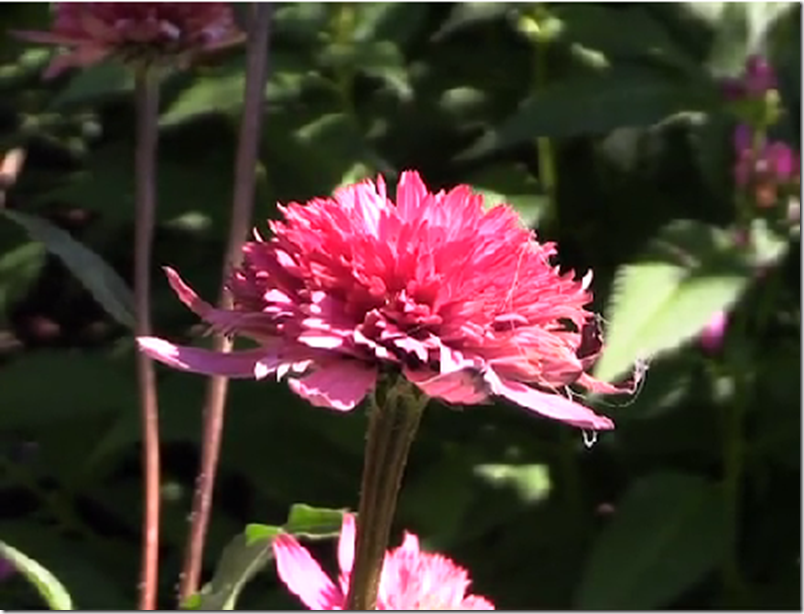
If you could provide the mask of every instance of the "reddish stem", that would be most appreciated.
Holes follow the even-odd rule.
[[[270,32],[271,4],[253,3],[247,45],[247,62],[245,96],[236,163],[231,225],[224,265],[219,304],[221,308],[231,308],[231,300],[225,288],[225,281],[231,268],[240,264],[242,247],[251,224],[264,92],[268,71],[268,45]],[[197,592],[202,565],[204,545],[208,526],[223,429],[228,378],[215,376],[210,378],[205,402],[201,460],[192,507],[190,535],[185,554],[180,584],[180,605]],[[229,352],[233,346],[226,337],[216,336],[213,347],[216,351]]]
[[[135,335],[140,336],[151,336],[150,309],[150,268],[155,219],[159,92],[157,78],[145,67],[137,72],[136,84],[137,135],[135,168],[136,178],[135,245],[134,268],[135,318]],[[143,352],[136,352],[136,364],[143,434],[143,470],[145,478],[145,511],[144,516],[139,610],[156,610],[158,578],[159,521],[160,505],[160,461],[158,407],[154,364]]]

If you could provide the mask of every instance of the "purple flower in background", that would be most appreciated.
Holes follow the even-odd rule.
[[[722,81],[722,90],[726,99],[732,101],[747,99],[764,99],[768,92],[777,88],[777,78],[774,70],[765,57],[757,55],[751,55],[746,61],[743,73],[739,76],[727,78]]]
[[[710,321],[699,336],[699,342],[704,351],[710,354],[716,353],[721,349],[728,323],[728,313],[724,311],[718,311],[713,316]]]
[[[777,80],[775,72],[773,68],[763,56],[753,55],[747,58],[743,80],[745,91],[748,96],[760,98],[764,96],[768,91],[777,88]]]
[[[752,128],[745,124],[739,124],[735,130],[734,135],[735,156],[734,177],[736,185],[741,189],[750,189],[757,204],[761,207],[770,207],[778,202],[780,194],[798,192],[800,181],[800,154],[781,141],[769,141],[762,140],[756,150],[753,142],[754,136]]]
[[[9,561],[6,558],[0,557],[0,581],[4,581],[13,575],[16,571],[15,566]]]

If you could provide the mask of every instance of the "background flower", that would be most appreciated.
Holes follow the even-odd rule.
[[[381,610],[493,610],[494,606],[485,598],[467,594],[470,583],[467,571],[442,555],[420,551],[418,536],[406,532],[402,545],[386,554],[381,574],[377,607]],[[334,610],[344,609],[349,588],[355,545],[355,522],[353,514],[344,514],[338,550],[340,572],[338,585],[330,579],[311,555],[291,534],[280,535],[273,543],[279,577],[289,590],[298,596],[310,610]]]
[[[55,15],[53,25],[50,32],[20,31],[15,34],[29,41],[66,47],[67,51],[56,56],[45,73],[45,77],[53,77],[69,67],[90,65],[111,56],[127,61],[177,61],[186,63],[195,55],[235,43],[243,37],[234,23],[230,5],[226,3],[192,3],[156,2],[131,3],[121,2],[64,2],[54,4]]]
[[[577,281],[571,273],[562,274],[554,263],[555,245],[535,242],[532,232],[522,227],[516,213],[506,205],[484,210],[482,198],[466,186],[431,195],[416,172],[404,172],[399,182],[396,205],[387,198],[384,181],[366,181],[338,190],[333,197],[281,208],[286,221],[269,223],[274,236],[266,241],[259,236],[244,248],[244,265],[233,274],[229,284],[234,300],[234,310],[219,310],[204,302],[169,268],[168,279],[182,301],[218,331],[246,336],[260,344],[261,348],[227,354],[177,346],[157,338],[140,338],[141,350],[173,367],[207,374],[220,373],[232,377],[264,377],[270,373],[291,374],[290,388],[315,405],[351,410],[373,389],[380,371],[392,366],[427,394],[453,404],[477,404],[496,394],[547,417],[588,429],[613,429],[612,421],[573,401],[566,388],[575,383],[597,392],[610,393],[626,390],[596,380],[586,373],[603,347],[594,315],[583,307],[591,301],[590,274]]]

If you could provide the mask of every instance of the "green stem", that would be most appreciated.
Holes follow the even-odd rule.
[[[551,142],[548,137],[536,137],[536,144],[538,163],[539,182],[546,196],[548,203],[544,216],[546,222],[557,223],[557,204],[556,200],[557,180],[557,174],[554,154]],[[550,40],[543,36],[534,36],[535,57],[534,90],[538,91],[547,85],[548,77],[548,64],[547,52]],[[537,13],[534,18],[534,23],[538,26],[541,16],[541,10],[537,7]]]
[[[400,381],[385,390],[385,398],[381,403],[372,395],[357,522],[355,558],[347,600],[346,610],[376,610],[377,594],[384,556],[387,548],[399,490],[409,451],[419,425],[422,414],[428,398],[416,392],[408,382]]]
[[[159,92],[158,75],[143,65],[136,72],[136,97],[137,131],[135,162],[136,194],[134,275],[135,313],[135,333],[138,337],[151,335],[150,310],[150,264],[155,222]],[[145,478],[145,512],[143,520],[143,544],[139,610],[155,610],[158,582],[158,563],[160,496],[160,461],[158,407],[154,364],[143,352],[137,352],[136,361],[143,436],[143,470]]]

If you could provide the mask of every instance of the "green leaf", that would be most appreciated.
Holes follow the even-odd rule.
[[[3,402],[0,414],[0,431],[10,431],[16,429],[42,428],[63,421],[76,420],[79,416],[109,414],[130,406],[130,400],[136,398],[136,385],[131,375],[133,367],[129,361],[118,362],[103,352],[38,350],[25,353],[6,364],[0,370],[0,388],[3,392]],[[97,383],[103,383],[103,394],[98,394]],[[85,459],[75,459],[76,464]]]
[[[244,93],[245,75],[245,67],[241,58],[237,65],[233,64],[215,69],[194,79],[177,97],[160,117],[160,126],[169,126],[181,123],[207,113],[234,112],[242,106]]]
[[[617,56],[629,59],[655,58],[691,71],[700,72],[700,67],[689,55],[687,50],[679,44],[660,20],[644,5],[634,4],[623,7],[603,4],[581,3],[557,4],[552,15],[561,21],[563,28],[561,34],[566,40],[600,52],[607,56]]]
[[[23,574],[30,583],[34,585],[39,593],[51,610],[74,610],[70,595],[66,589],[53,574],[38,563],[4,542],[0,542],[0,555],[10,561],[19,572]]]
[[[10,306],[27,292],[34,281],[38,279],[46,259],[46,250],[40,243],[28,242],[4,253],[0,258],[0,319],[4,318]]]
[[[96,254],[71,237],[68,233],[43,219],[20,211],[3,210],[2,214],[24,228],[33,240],[39,241],[52,253],[61,259],[63,263],[76,277],[99,304],[116,320],[124,326],[134,327],[134,302],[133,295],[126,284],[113,269]]]
[[[750,280],[750,271],[739,252],[724,231],[693,221],[679,221],[671,224],[661,231],[648,252],[637,262],[625,265],[616,272],[612,296],[606,314],[609,322],[606,329],[605,349],[595,368],[596,377],[609,381],[632,368],[636,361],[678,347],[701,331],[717,311],[727,309],[738,300]]]
[[[723,559],[726,536],[720,492],[717,486],[698,476],[664,473],[643,478],[632,486],[616,509],[614,517],[600,535],[591,551],[574,604],[576,609],[646,610],[667,608],[678,597],[714,568]]]
[[[714,99],[713,93],[667,71],[627,68],[615,68],[592,74],[556,82],[538,91],[525,100],[517,111],[497,129],[488,134],[460,157],[471,158],[534,139],[539,136],[564,137],[592,133],[605,133],[622,126],[650,126],[673,114],[708,108]]]
[[[502,2],[466,2],[456,4],[448,18],[433,36],[433,40],[439,40],[463,29],[492,20],[502,19],[510,10],[510,3]]]
[[[491,167],[471,177],[467,182],[484,196],[484,203],[487,209],[499,204],[509,204],[516,210],[520,217],[523,225],[529,228],[537,225],[542,213],[549,204],[549,200],[545,195],[540,193],[540,188],[537,180],[523,167],[507,164]]]
[[[283,532],[280,527],[270,527],[261,525],[250,525],[251,529],[234,538],[224,550],[212,579],[199,593],[191,598],[182,605],[182,609],[207,610],[231,610],[235,608],[237,598],[244,587],[273,557],[271,546],[274,538]],[[256,535],[256,526],[260,526],[260,535]]]
[[[548,467],[543,464],[530,464],[518,465],[493,463],[475,466],[476,475],[497,488],[511,488],[516,492],[521,501],[528,503],[533,503],[546,499],[549,495],[552,488]]]
[[[134,75],[131,69],[115,61],[105,61],[75,72],[75,74],[64,89],[56,95],[51,104],[52,109],[58,109],[70,105],[97,104],[111,97],[132,93],[134,88]]]
[[[183,609],[216,610],[233,610],[242,588],[273,558],[271,544],[278,535],[284,532],[311,539],[321,539],[336,536],[340,533],[343,513],[341,510],[318,508],[303,504],[294,504],[291,509],[286,524],[282,527],[258,524],[249,524],[243,534],[235,538],[224,550],[213,578],[199,593],[183,604]]]
[[[303,504],[294,504],[291,508],[288,519],[283,528],[286,532],[312,539],[320,539],[333,537],[340,534],[344,510],[318,508]]]

